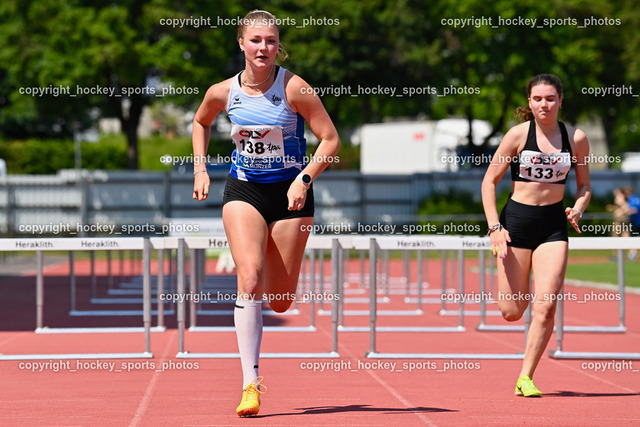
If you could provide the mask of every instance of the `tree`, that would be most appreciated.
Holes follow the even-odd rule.
[[[233,44],[224,32],[212,27],[211,16],[225,12],[224,2],[154,0],[150,1],[134,0],[119,1],[43,0],[28,2],[14,0],[4,2],[0,10],[0,42],[3,46],[0,57],[6,71],[5,86],[11,87],[7,105],[3,107],[3,122],[10,122],[27,134],[33,131],[27,127],[45,118],[43,133],[69,135],[85,126],[89,120],[88,113],[92,107],[99,107],[102,116],[117,116],[128,139],[128,167],[135,170],[138,166],[137,149],[137,131],[143,107],[160,98],[171,97],[179,103],[200,99],[212,81],[219,80],[223,75]],[[33,96],[25,94],[25,87],[44,94]],[[53,88],[58,88],[62,93],[52,94]],[[48,117],[57,122],[57,127],[48,121]],[[200,11],[201,15],[194,16],[190,11]],[[153,80],[165,83],[161,88]]]
[[[640,114],[637,98],[582,94],[583,88],[634,85],[636,95],[640,84],[640,63],[638,56],[640,12],[630,0],[531,0],[459,1],[378,0],[273,0],[267,8],[280,19],[281,38],[292,59],[282,64],[320,90],[324,104],[339,128],[401,117],[428,117],[434,120],[454,116],[490,121],[494,135],[510,127],[514,106],[527,104],[524,87],[530,76],[547,71],[559,75],[566,85],[563,118],[570,123],[594,113],[602,118],[611,152],[629,147],[638,140],[636,122]],[[3,134],[20,137],[69,135],[96,119],[89,113],[119,118],[129,141],[129,167],[136,167],[137,128],[143,107],[153,102],[171,102],[194,109],[210,85],[240,71],[244,64],[235,39],[238,19],[256,6],[250,1],[160,0],[36,0],[29,2],[6,0],[0,6],[0,128]],[[48,94],[38,97],[20,93],[20,89],[68,87],[75,92],[77,88],[105,88],[126,96],[98,94],[73,97]],[[487,140],[474,142],[469,134],[468,147],[477,154],[487,149]],[[174,94],[161,97],[163,87]]]
[[[483,152],[490,137],[506,128],[514,105],[526,106],[525,84],[531,76],[542,73],[556,73],[565,83],[565,102],[563,106],[563,119],[572,122],[591,113],[597,113],[602,116],[611,149],[613,144],[611,113],[627,102],[613,97],[599,99],[583,95],[583,88],[621,84],[620,76],[625,74],[622,45],[618,41],[620,34],[637,33],[624,19],[620,20],[620,9],[616,4],[591,1],[526,1],[515,3],[503,0],[489,3],[470,0],[452,3],[441,2],[440,16],[459,20],[447,20],[439,37],[445,41],[441,71],[450,76],[452,81],[478,88],[480,93],[441,99],[434,109],[444,116],[452,114],[464,115],[470,122],[474,118],[489,120],[493,126],[493,132],[478,145],[469,134],[468,147],[475,153]]]

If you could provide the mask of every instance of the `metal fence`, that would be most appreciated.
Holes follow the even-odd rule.
[[[10,175],[0,180],[0,236],[71,235],[89,236],[98,235],[164,235],[182,231],[179,218],[220,218],[222,209],[222,194],[227,174],[223,172],[213,172],[211,192],[206,202],[192,200],[193,177],[190,173],[122,171],[86,171],[64,170],[55,175]],[[418,222],[417,212],[419,204],[433,193],[455,189],[472,193],[476,201],[480,200],[480,187],[484,170],[479,169],[454,172],[406,175],[366,175],[353,171],[328,171],[322,174],[314,184],[316,204],[316,224],[369,224],[379,222],[393,224],[405,224]],[[591,177],[594,194],[600,196],[610,195],[615,187],[624,185],[640,189],[640,173],[625,173],[618,171],[593,171]],[[506,178],[500,183],[499,192],[510,187],[510,180]],[[567,191],[575,192],[575,181],[569,181]],[[477,220],[482,220],[483,216],[479,214]]]

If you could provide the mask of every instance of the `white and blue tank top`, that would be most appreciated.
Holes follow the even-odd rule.
[[[263,183],[279,182],[295,178],[306,163],[306,140],[304,136],[304,119],[300,114],[293,112],[286,99],[284,80],[286,70],[276,65],[274,84],[265,93],[253,95],[245,93],[241,88],[241,72],[232,79],[226,111],[232,123],[231,138],[236,147],[232,155],[231,176],[244,181]]]

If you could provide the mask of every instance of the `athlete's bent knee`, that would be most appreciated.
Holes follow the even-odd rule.
[[[272,301],[268,303],[272,310],[278,313],[283,313],[287,311],[291,305],[291,301]]]
[[[513,322],[521,319],[528,305],[516,304],[499,304],[499,308],[503,317],[506,321]]]
[[[509,322],[513,322],[518,320],[522,318],[523,313],[521,312],[508,312],[502,311],[502,315],[505,320]]]

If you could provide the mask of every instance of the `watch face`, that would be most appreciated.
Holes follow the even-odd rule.
[[[302,177],[302,181],[306,184],[310,184],[311,183],[311,179],[310,175],[306,174],[305,173]]]

